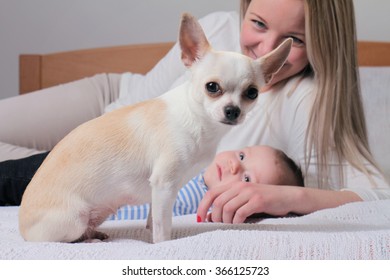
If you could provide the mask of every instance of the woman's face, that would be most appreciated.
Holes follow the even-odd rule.
[[[270,87],[278,82],[290,77],[302,71],[308,64],[308,60],[306,50],[304,5],[303,0],[252,0],[247,10],[242,23],[240,42],[243,54],[255,58],[261,57],[274,49],[287,38],[292,38],[294,42],[291,51],[285,64],[265,89]]]

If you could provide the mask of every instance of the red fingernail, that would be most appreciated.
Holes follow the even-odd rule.
[[[197,217],[197,221],[198,223],[202,222],[202,220],[200,216],[198,214]]]

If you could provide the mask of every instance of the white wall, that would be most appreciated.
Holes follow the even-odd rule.
[[[362,40],[381,41],[390,41],[390,19],[389,15],[390,11],[390,0],[353,0],[354,2],[358,35],[358,39]]]
[[[189,12],[197,17],[201,17],[213,11],[222,10],[238,10],[239,4],[237,0],[0,0],[0,99],[17,95],[19,90],[18,81],[18,56],[22,53],[43,53],[64,51],[78,49],[137,43],[176,41],[180,16],[184,11]]]
[[[210,12],[220,10],[238,10],[239,0],[234,0],[0,0],[0,99],[18,95],[18,56],[22,53],[44,53],[136,43],[171,41],[176,39],[180,16],[182,12],[187,11],[198,17],[203,16]],[[359,39],[385,41],[390,41],[390,21],[387,14],[390,9],[390,0],[355,0]]]

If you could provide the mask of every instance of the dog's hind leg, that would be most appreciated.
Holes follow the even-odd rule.
[[[44,214],[41,218],[24,230],[23,236],[27,241],[44,242],[72,242],[78,239],[87,231],[88,225],[86,221],[84,221],[77,216],[72,216],[66,215],[61,211],[52,210]]]
[[[100,225],[106,220],[107,214],[109,210],[102,208],[98,208],[96,209],[91,209],[85,213],[88,213],[86,214],[80,215],[80,221],[82,224],[87,223],[87,227],[84,232],[80,237],[73,241],[71,242],[73,243],[87,241],[87,242],[98,239],[99,240],[103,240],[108,239],[109,236],[106,234],[95,230]]]

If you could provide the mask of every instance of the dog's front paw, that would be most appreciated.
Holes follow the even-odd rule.
[[[167,241],[171,240],[171,231],[172,230],[168,229],[154,225],[153,232],[152,230],[153,236],[153,243],[157,243],[165,241]]]
[[[157,237],[153,236],[153,243],[156,244],[162,242],[171,240],[171,238],[169,237]]]

